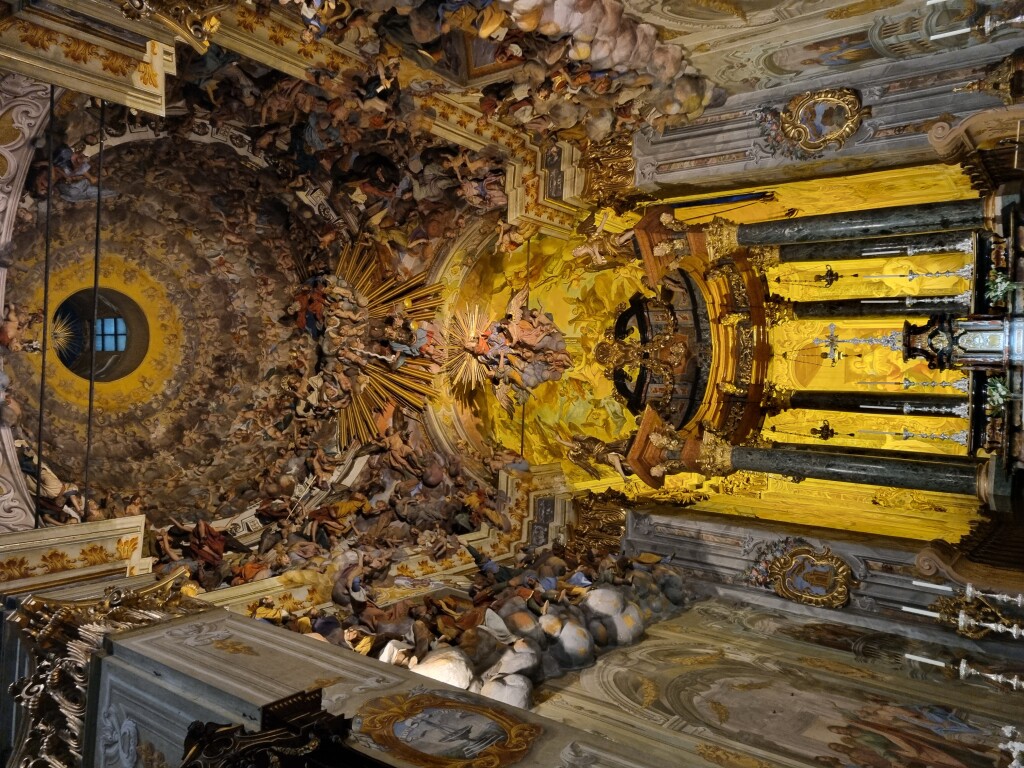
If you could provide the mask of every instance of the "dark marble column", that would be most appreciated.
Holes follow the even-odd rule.
[[[793,409],[828,410],[832,411],[892,415],[955,416],[966,418],[966,411],[969,400],[964,396],[855,392],[813,391],[795,391],[788,397],[789,407]]]
[[[970,293],[954,296],[918,297],[910,296],[826,301],[792,302],[793,313],[796,319],[826,319],[860,317],[878,317],[918,315],[927,316],[937,313],[963,314],[970,309]]]
[[[798,451],[778,447],[766,449],[760,448],[732,447],[731,464],[734,469],[781,474],[787,476],[866,484],[875,484],[903,488],[972,495],[977,495],[979,464],[975,462],[924,460],[880,457],[807,450]]]
[[[974,229],[965,229],[946,232],[934,232],[914,235],[809,243],[790,243],[781,245],[779,249],[779,263],[817,262],[828,262],[866,258],[880,258],[906,256],[929,253],[974,253]]]
[[[758,246],[883,237],[898,235],[951,231],[981,227],[984,221],[982,200],[971,200],[915,205],[846,212],[739,225],[737,231],[737,241],[740,246]]]

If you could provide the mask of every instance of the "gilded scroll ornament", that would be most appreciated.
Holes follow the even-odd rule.
[[[623,195],[633,187],[636,163],[632,152],[633,148],[631,134],[612,136],[601,141],[588,144],[580,160],[580,166],[586,171],[586,180],[583,194],[584,198],[595,202],[600,206],[610,204],[616,196]]]
[[[215,0],[125,0],[120,8],[127,19],[138,20],[153,18],[166,26],[181,37],[199,53],[205,53],[209,46],[210,38],[220,28],[221,23],[216,13],[230,7],[234,3]]]
[[[790,100],[781,116],[782,131],[787,139],[806,151],[815,152],[830,148],[837,150],[859,129],[863,117],[870,114],[870,110],[861,106],[860,98],[855,90],[843,88],[807,92]]]
[[[764,307],[766,322],[769,328],[777,326],[796,319],[795,313],[792,302],[781,300],[773,300],[765,302]]]
[[[575,519],[570,527],[569,534],[570,544],[573,548],[581,551],[594,550],[604,552],[615,551],[619,548],[626,524],[625,497],[615,497],[609,498],[603,494],[589,494],[585,497],[573,499]]]
[[[826,150],[839,150],[859,129],[863,118],[870,116],[870,107],[862,107],[859,95],[852,89],[841,88],[806,92],[791,99],[783,111],[769,107],[756,110],[754,114],[768,153],[798,160],[807,160],[821,157]]]
[[[850,566],[827,547],[820,551],[816,551],[810,547],[797,547],[774,559],[768,566],[769,580],[775,592],[782,597],[793,601],[820,607],[839,608],[848,602],[853,578]]]
[[[162,581],[134,592],[111,587],[102,598],[83,601],[57,601],[30,597],[21,604],[11,620],[20,629],[31,659],[32,671],[10,686],[14,701],[25,709],[21,736],[14,741],[19,746],[10,759],[10,765],[23,765],[36,760],[54,768],[78,768],[82,763],[90,660],[110,635],[188,614],[209,610],[211,605],[181,596],[175,585],[187,569],[181,568]]]
[[[778,245],[769,245],[767,246],[755,246],[748,249],[748,259],[753,266],[763,272],[771,268],[779,266],[780,260],[780,250]]]

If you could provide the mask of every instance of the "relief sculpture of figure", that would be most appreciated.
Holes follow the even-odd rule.
[[[618,473],[623,480],[627,480],[633,472],[626,459],[632,437],[606,443],[596,437],[573,435],[570,442],[557,437],[556,440],[567,448],[566,457],[596,479],[600,479],[601,475],[594,464],[603,464],[612,468]]]
[[[636,257],[632,244],[635,234],[632,229],[619,233],[608,232],[604,229],[608,218],[606,214],[595,229],[592,224],[580,226],[580,233],[587,236],[586,241],[572,250],[573,256],[582,259],[589,256],[590,261],[586,266],[592,269],[598,269],[615,266],[630,261]]]

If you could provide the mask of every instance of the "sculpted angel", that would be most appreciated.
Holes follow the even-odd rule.
[[[530,390],[547,381],[557,381],[572,364],[563,334],[556,327],[552,316],[541,309],[527,309],[528,288],[524,287],[513,295],[507,305],[504,317],[484,324],[479,322],[480,310],[458,313],[448,334],[451,353],[446,366],[452,379],[470,389],[485,381],[490,382],[502,408],[511,415],[517,403],[525,402]]]
[[[595,479],[600,479],[601,475],[595,464],[603,464],[612,468],[625,480],[634,473],[626,458],[632,437],[630,437],[607,443],[595,437],[583,435],[573,435],[569,441],[556,437],[558,442],[567,448],[565,456]]]

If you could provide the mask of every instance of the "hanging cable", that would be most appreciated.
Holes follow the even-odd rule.
[[[41,516],[39,508],[41,496],[43,457],[43,438],[47,368],[50,275],[51,261],[51,228],[53,169],[53,123],[55,103],[55,88],[51,83],[49,95],[49,115],[47,127],[47,167],[45,241],[43,285],[43,308],[40,381],[39,388],[36,457],[38,463],[36,469],[35,516],[35,526],[40,528]]]
[[[529,307],[529,288],[531,277],[531,253],[532,237],[526,241],[526,265],[527,287],[527,295],[524,307]],[[520,427],[520,456],[524,456],[525,448],[525,431],[526,409],[529,397],[522,404],[522,409]]]
[[[94,231],[94,248],[93,303],[90,354],[87,426],[84,478],[82,493],[83,505],[83,514],[87,512],[90,492],[90,472],[94,413],[97,330],[97,319],[99,312],[100,254],[101,229],[103,154],[105,122],[105,100],[100,100],[100,106],[96,180],[96,209]]]

